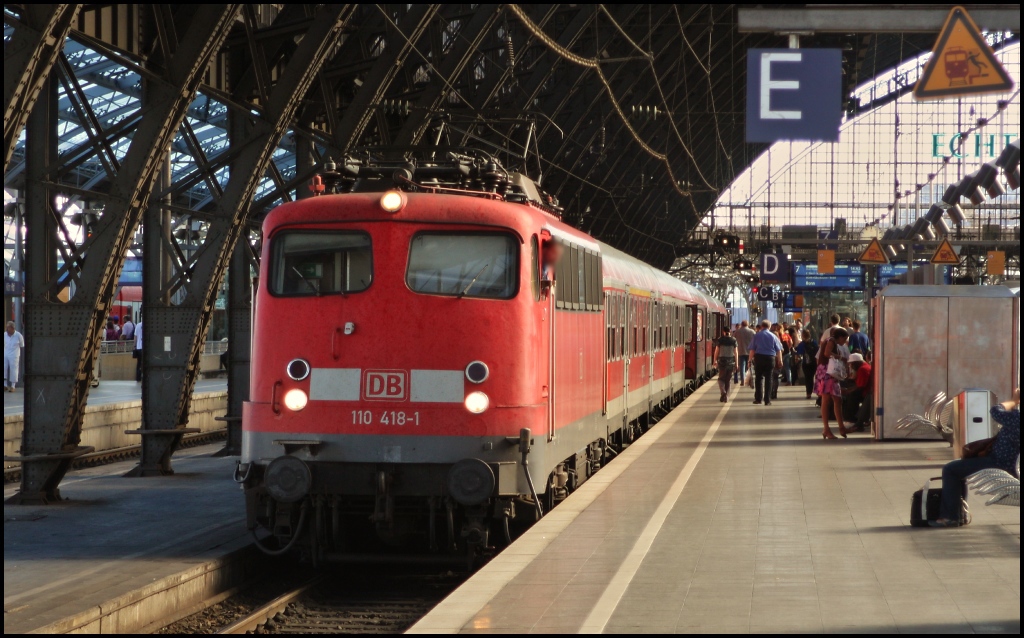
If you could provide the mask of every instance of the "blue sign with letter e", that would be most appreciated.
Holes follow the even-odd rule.
[[[746,141],[767,143],[783,140],[798,140],[838,142],[842,112],[842,52],[838,49],[749,49],[748,53],[747,82]]]

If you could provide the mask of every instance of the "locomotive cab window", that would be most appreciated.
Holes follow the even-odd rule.
[[[502,299],[509,299],[515,296],[518,286],[518,241],[510,235],[502,233],[420,233],[412,239],[406,276],[406,283],[411,290],[418,293],[451,296]]]
[[[316,296],[359,292],[368,288],[373,278],[371,239],[367,233],[347,231],[295,231],[279,232],[273,239],[270,293],[279,296]]]

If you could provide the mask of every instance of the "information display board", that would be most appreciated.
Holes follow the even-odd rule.
[[[824,275],[818,274],[817,264],[812,262],[792,262],[792,269],[793,276],[791,289],[798,292],[803,291],[822,290],[855,291],[864,289],[864,267],[858,264],[836,263],[832,274]]]
[[[906,262],[895,262],[885,265],[878,266],[877,276],[875,284],[875,288],[880,289],[889,285],[895,278],[908,273],[908,267]],[[942,281],[947,285],[952,284],[952,270],[948,267],[942,266]],[[931,264],[927,261],[915,261],[915,268],[931,267]]]

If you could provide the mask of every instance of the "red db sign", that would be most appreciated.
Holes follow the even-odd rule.
[[[408,376],[405,370],[367,370],[364,375],[363,386],[363,399],[373,401],[402,401],[407,398]]]

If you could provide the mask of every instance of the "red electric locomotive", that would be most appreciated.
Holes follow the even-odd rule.
[[[249,529],[265,528],[264,551],[281,552],[299,546],[318,562],[390,548],[458,555],[477,554],[511,539],[510,522],[532,521],[559,502],[712,372],[710,340],[726,319],[724,306],[693,288],[560,222],[554,203],[524,176],[504,171],[494,159],[481,155],[449,153],[444,162],[349,160],[339,170],[331,164],[313,186],[324,194],[277,207],[265,218],[262,267],[254,312],[251,393],[243,413],[243,458],[236,478],[245,485]]]

